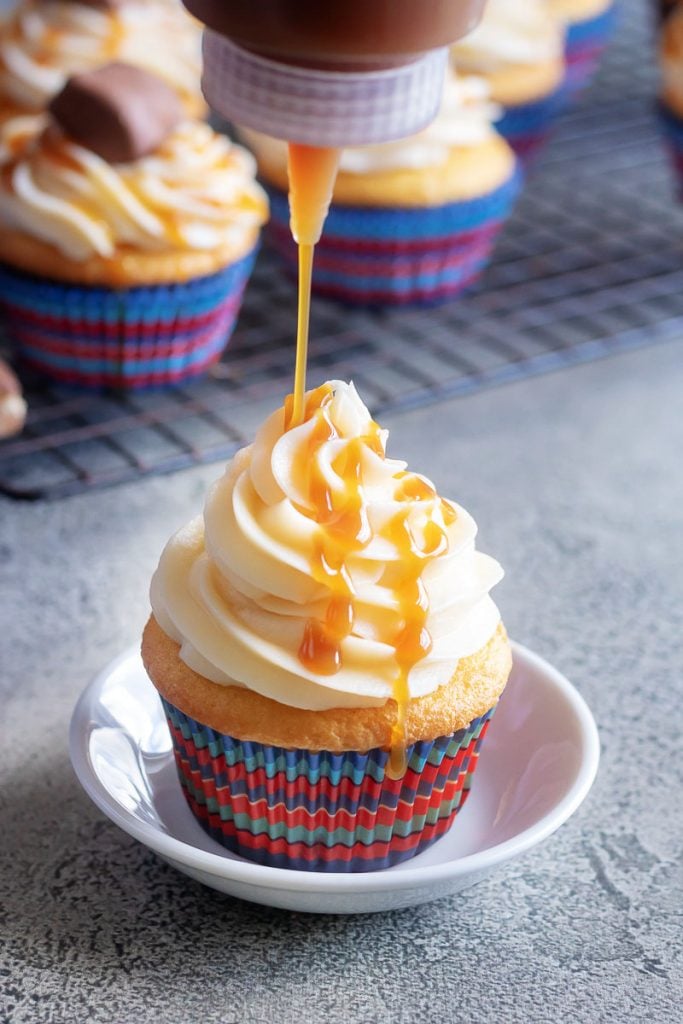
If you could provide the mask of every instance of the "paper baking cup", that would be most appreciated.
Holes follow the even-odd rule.
[[[568,25],[565,41],[566,83],[570,95],[577,95],[588,85],[596,71],[604,50],[614,30],[617,17],[615,4],[611,4],[605,11],[594,17]]]
[[[362,872],[386,868],[416,856],[448,831],[469,793],[482,742],[494,709],[453,735],[409,746],[407,772],[399,781],[386,777],[387,753],[383,750],[338,753],[292,750],[233,739],[193,720],[162,699],[171,734],[179,778],[190,808],[204,830],[230,851],[263,865],[301,870],[328,872]]]
[[[670,156],[676,179],[676,185],[679,198],[683,200],[683,119],[662,102],[658,108],[658,117],[662,132],[663,138]]]
[[[316,248],[313,276],[313,291],[355,305],[383,306],[400,305],[431,305],[449,300],[463,291],[477,278],[488,261],[494,242],[519,190],[519,175],[516,170],[508,180],[492,192],[471,200],[432,207],[406,208],[357,207],[333,205],[328,216],[322,237]],[[283,192],[269,187],[271,218],[268,230],[269,238],[294,273],[297,265],[296,248],[291,238],[287,197]]]
[[[570,94],[565,80],[552,92],[532,102],[506,107],[501,118],[496,123],[496,129],[507,141],[521,160],[525,162],[535,156],[547,138],[550,131],[559,114],[566,108]]]
[[[0,302],[9,338],[27,363],[55,379],[79,387],[136,390],[171,384],[200,375],[219,358],[234,327],[243,291],[255,258],[255,250],[242,259],[213,274],[183,283],[119,289],[78,286],[32,276],[0,264]]]

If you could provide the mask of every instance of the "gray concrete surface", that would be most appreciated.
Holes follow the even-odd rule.
[[[3,961],[0,1019],[15,1022],[184,1022],[258,1024],[465,1021],[512,1023],[680,1021],[683,978],[682,764],[683,492],[683,346],[671,344],[391,418],[391,452],[407,458],[472,511],[480,525],[480,545],[501,559],[508,575],[496,594],[512,634],[556,663],[578,686],[596,713],[604,756],[595,788],[580,812],[548,842],[471,891],[418,909],[378,916],[316,918],[261,908],[220,896],[178,874],[103,818],[78,787],[67,758],[67,727],[72,705],[92,674],[138,635],[147,614],[147,582],[166,536],[196,510],[216,466],[45,506],[0,505],[2,582],[1,888]]]

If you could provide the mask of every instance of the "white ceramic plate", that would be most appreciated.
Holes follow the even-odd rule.
[[[599,757],[599,736],[590,710],[572,685],[546,661],[515,643],[513,671],[487,735],[469,800],[449,833],[421,855],[389,870],[359,874],[330,874],[285,870],[253,864],[223,849],[200,828],[186,804],[176,774],[169,734],[156,692],[147,678],[137,650],[125,651],[92,681],[79,700],[71,721],[70,749],[73,766],[88,795],[111,820],[185,874],[215,889],[257,903],[306,912],[351,913],[399,909],[447,896],[476,882],[504,862],[523,853],[545,839],[572,815],[588,793],[596,774]]]

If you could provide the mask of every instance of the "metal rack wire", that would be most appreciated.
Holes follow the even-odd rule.
[[[655,82],[647,7],[641,0],[624,2],[619,30],[596,81],[576,109],[565,115],[530,179],[482,281],[470,295],[441,309],[392,312],[352,311],[318,298],[313,304],[310,381],[352,376],[374,413],[423,404],[683,334],[683,232],[654,115]],[[26,375],[24,381],[31,412],[23,437],[0,444],[0,493],[19,499],[55,498],[231,456],[291,385],[296,294],[274,257],[263,250],[249,287],[239,325],[222,361],[206,380],[158,393],[124,396],[74,393]]]

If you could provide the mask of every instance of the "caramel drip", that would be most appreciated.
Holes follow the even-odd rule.
[[[314,248],[313,244],[299,244],[298,251],[298,304],[295,373],[292,413],[291,417],[292,425],[297,425],[303,421],[303,408],[306,389],[306,377],[310,314],[310,305]]]
[[[126,26],[120,16],[115,13],[111,21],[111,26],[109,38],[107,39],[104,47],[103,62],[115,59],[120,53],[124,43],[126,35]]]
[[[54,54],[58,49],[64,35],[63,30],[55,27],[47,27],[40,40],[40,48],[35,58],[36,62],[41,65],[49,65],[54,59]]]
[[[312,618],[307,621],[298,655],[305,666],[318,674],[332,675],[342,667],[341,646],[344,639],[352,633],[355,619],[354,590],[346,565],[349,556],[363,548],[370,540],[370,530],[363,503],[361,487],[361,461],[364,446],[382,454],[383,448],[378,425],[373,422],[367,434],[349,441],[331,465],[341,482],[340,488],[332,488],[319,466],[317,454],[322,445],[337,438],[338,434],[326,411],[334,395],[330,385],[324,385],[309,395],[304,407],[305,421],[314,420],[314,426],[307,443],[298,454],[294,473],[303,481],[309,503],[305,506],[297,506],[299,511],[319,524],[312,554],[312,576],[332,593],[323,619]],[[294,396],[289,396],[285,404],[285,423],[289,423],[293,414]]]
[[[290,418],[292,427],[304,422],[304,399],[306,388],[306,379],[312,272],[314,248],[320,236],[331,198],[339,160],[340,150],[331,148],[314,147],[290,142],[288,149],[288,173],[290,188],[289,194],[292,233],[299,248],[298,315],[293,409]]]
[[[406,714],[410,697],[408,679],[411,668],[431,651],[432,641],[426,626],[429,604],[421,576],[427,562],[445,552],[448,546],[447,537],[442,527],[434,521],[428,521],[425,526],[422,547],[418,544],[407,521],[411,509],[409,504],[405,510],[400,510],[389,524],[385,534],[398,551],[402,567],[402,576],[394,590],[402,623],[393,640],[398,671],[393,687],[393,697],[397,706],[397,717],[392,727],[390,756],[386,775],[395,779],[402,777],[407,767],[406,750]],[[403,482],[398,494],[399,500],[414,501],[436,496],[434,490],[421,477],[409,476]]]
[[[100,63],[105,63],[116,58],[120,54],[126,35],[126,27],[124,22],[118,14],[112,13],[109,19],[109,35],[103,43]],[[37,63],[43,66],[53,64],[55,56],[68,32],[62,28],[50,26],[44,30],[40,39],[38,52],[34,58]],[[20,36],[18,45],[21,45]]]

